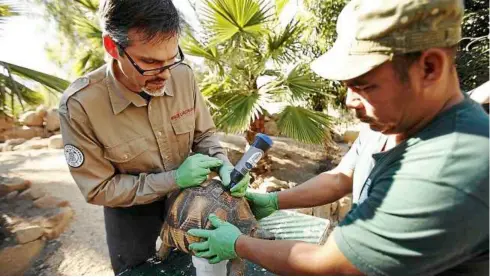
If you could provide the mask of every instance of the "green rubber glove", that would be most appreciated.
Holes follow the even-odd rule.
[[[235,259],[237,256],[235,249],[235,243],[239,236],[242,235],[241,231],[235,226],[218,218],[215,214],[210,214],[208,218],[215,229],[211,230],[197,229],[191,229],[187,232],[191,235],[207,239],[206,241],[198,243],[192,243],[189,247],[190,251],[195,251],[195,256],[208,259],[210,264],[214,264],[224,260]]]
[[[219,169],[218,173],[222,182],[225,187],[227,187],[231,181],[231,179],[230,175],[234,168],[234,167],[231,163],[225,162]]]
[[[187,158],[176,171],[176,182],[179,187],[183,189],[191,187],[198,186],[207,179],[208,175],[211,171],[210,172],[210,168],[217,167],[221,166],[223,162],[222,160],[205,155],[201,154],[196,154]]]
[[[243,177],[243,178],[240,182],[235,185],[230,191],[232,196],[237,197],[242,197],[244,196],[249,184],[250,180],[250,175],[248,174]],[[230,185],[231,180],[230,175],[234,168],[234,166],[228,163],[225,163],[220,167],[219,172],[220,177],[224,186],[227,187]]]
[[[278,210],[278,200],[277,193],[265,193],[267,194],[258,193],[246,192],[245,196],[249,203],[252,211],[255,217],[259,220],[270,215],[274,212]]]

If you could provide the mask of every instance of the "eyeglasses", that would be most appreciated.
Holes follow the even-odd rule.
[[[164,66],[162,67],[151,69],[146,70],[137,65],[137,64],[125,50],[123,47],[119,46],[128,58],[129,60],[137,71],[142,75],[147,76],[154,76],[159,74],[163,72],[168,69],[170,70],[174,68],[178,65],[183,62],[184,58],[184,54],[179,45],[178,48],[178,52],[179,50],[177,57],[176,56],[177,61],[169,65]]]

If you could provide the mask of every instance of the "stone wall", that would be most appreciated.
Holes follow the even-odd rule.
[[[5,115],[0,115],[0,152],[50,148],[51,149],[59,149],[63,148],[63,145],[60,133],[60,122],[58,112],[56,108],[47,109],[42,106],[39,106],[36,111],[29,111],[21,115],[18,121]]]
[[[39,257],[48,240],[53,240],[59,237],[69,224],[74,216],[73,210],[68,202],[58,198],[48,195],[39,189],[31,188],[31,182],[20,178],[0,176],[0,275],[23,275]]]
[[[23,139],[28,140],[36,137],[45,138],[51,137],[52,135],[59,134],[60,122],[57,109],[55,108],[48,109],[43,106],[39,106],[35,111],[28,111],[20,115],[18,121],[6,115],[0,115],[0,142],[4,142],[11,139]]]

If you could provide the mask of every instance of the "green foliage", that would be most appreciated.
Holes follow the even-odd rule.
[[[13,64],[2,61],[0,61],[0,114],[6,114],[15,116],[18,112],[19,108],[23,110],[25,105],[36,105],[42,103],[44,100],[43,94],[30,88],[33,82],[44,86],[44,90],[49,93],[62,92],[70,83],[60,78],[51,75]],[[10,2],[3,1],[0,5],[0,31],[2,25],[8,17],[19,15],[24,9]]]
[[[189,32],[183,39],[182,44],[184,50],[187,54],[205,58],[206,70],[200,73],[201,89],[210,104],[212,113],[219,128],[227,132],[237,133],[249,130],[256,132],[259,125],[253,123],[268,114],[264,108],[269,102],[284,101],[289,105],[279,114],[279,129],[283,134],[307,143],[322,143],[326,138],[324,129],[329,128],[328,118],[325,114],[311,111],[307,100],[311,94],[319,93],[326,97],[326,93],[320,91],[324,84],[310,70],[301,52],[300,42],[305,25],[296,18],[282,26],[279,21],[279,13],[289,1],[275,1],[277,7],[268,1],[258,0],[206,0],[204,8],[198,12],[204,31],[199,37]]]
[[[469,91],[489,80],[489,64],[488,60],[489,54],[489,8],[487,0],[472,0],[470,1],[465,1],[465,15],[462,28],[463,34],[463,38],[460,44],[460,49],[458,54],[457,65],[458,72],[460,79],[460,84],[463,91]]]
[[[325,143],[325,135],[316,131],[319,125],[324,130],[329,130],[331,127],[331,120],[327,115],[321,112],[311,110],[301,107],[288,106],[279,114],[278,127],[287,136],[303,142],[317,144]]]
[[[47,47],[48,56],[59,66],[64,68],[69,65],[70,76],[75,77],[83,75],[96,69],[104,64],[104,51],[102,45],[102,32],[100,28],[97,12],[99,4],[99,0],[30,0],[41,4],[45,9],[45,17],[48,22],[54,22],[58,31],[58,41],[54,42]]]
[[[18,15],[20,12],[20,7],[18,6],[12,5],[14,1],[0,1],[0,31],[3,30],[3,26],[5,22],[6,18]]]
[[[216,44],[224,42],[228,40],[239,41],[249,36],[260,35],[264,30],[265,25],[270,18],[270,8],[266,5],[264,0],[204,0],[204,7],[202,12],[203,18],[202,22],[206,29],[211,32],[212,39],[211,44]]]
[[[305,0],[304,2],[307,12],[304,14],[302,19],[308,27],[304,30],[304,34],[302,42],[302,48],[310,62],[320,56],[333,46],[337,36],[336,31],[336,25],[338,16],[348,0]],[[310,96],[307,100],[312,107],[317,111],[321,111],[325,109],[328,103],[332,104],[336,107],[345,109],[345,100],[346,90],[339,82],[327,80],[324,80],[322,88],[315,93],[310,94]],[[332,95],[334,97],[325,98],[324,94]]]

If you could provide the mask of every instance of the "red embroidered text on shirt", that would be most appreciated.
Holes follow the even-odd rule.
[[[171,117],[171,120],[174,120],[179,118],[194,111],[194,108],[191,108],[187,109],[183,111],[179,112]]]

